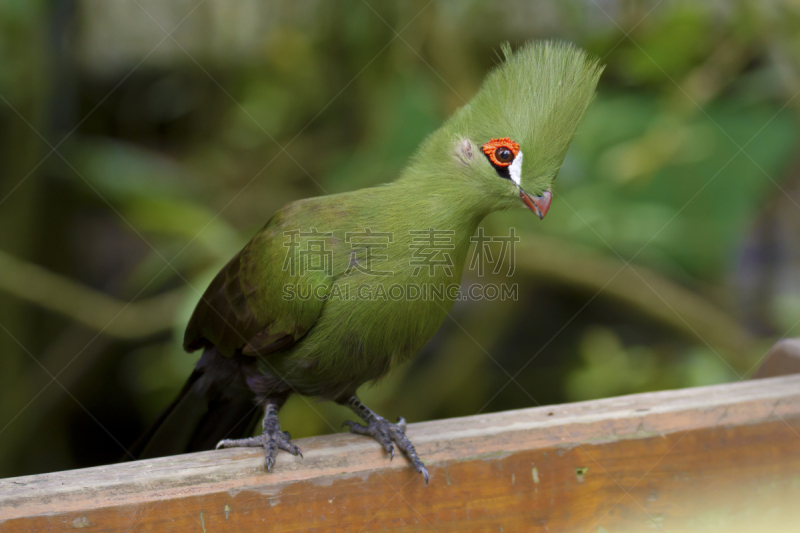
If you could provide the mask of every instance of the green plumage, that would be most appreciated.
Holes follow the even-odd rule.
[[[373,437],[392,455],[396,445],[427,482],[430,475],[404,432],[404,421],[393,424],[364,406],[354,394],[360,385],[381,376],[419,350],[439,328],[455,301],[472,235],[483,218],[493,211],[526,207],[542,218],[550,207],[552,185],[583,114],[591,100],[602,68],[583,52],[565,43],[530,43],[514,53],[504,45],[505,61],[490,73],[475,97],[425,140],[397,181],[381,186],[294,202],[279,210],[259,233],[217,275],[196,307],[185,333],[184,346],[189,351],[203,349],[203,353],[180,395],[131,449],[138,458],[220,447],[255,446],[263,448],[268,470],[275,464],[278,448],[299,456],[300,450],[281,429],[277,412],[291,393],[322,397],[349,406],[366,424],[348,423],[352,432]],[[254,404],[263,409],[263,434],[247,438],[260,411]]]
[[[214,280],[197,308],[186,331],[185,348],[214,347],[228,357],[240,352],[256,357],[267,387],[337,400],[352,395],[361,384],[377,378],[419,350],[439,328],[454,302],[451,294],[422,299],[358,298],[346,300],[337,295],[355,295],[358,287],[374,296],[380,285],[459,285],[471,237],[484,216],[496,210],[524,207],[517,184],[499,176],[480,149],[492,138],[511,137],[524,153],[520,186],[528,193],[538,195],[552,185],[581,118],[592,98],[602,68],[582,51],[564,43],[531,43],[512,54],[508,45],[503,48],[506,60],[490,74],[475,97],[425,140],[397,181],[377,187],[294,202],[282,208]],[[414,276],[414,232],[431,229],[448,231],[452,268],[423,269]],[[374,261],[372,270],[390,271],[393,275],[373,275],[362,272],[366,252],[351,236],[366,230],[391,233],[392,242],[374,252],[385,257]],[[326,269],[301,271],[286,254],[312,249],[321,238],[304,236],[313,230],[330,235],[323,239],[329,262]],[[317,294],[312,298],[286,297],[304,294],[310,286]]]

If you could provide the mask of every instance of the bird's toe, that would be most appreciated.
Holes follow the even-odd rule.
[[[290,442],[290,439],[286,437],[287,432],[283,432],[282,438],[277,438],[277,446],[281,449],[288,452],[293,455],[303,457],[302,453],[299,447]]]
[[[426,486],[429,482],[429,474],[427,470],[423,464],[419,461],[414,463],[416,464],[415,465],[417,472],[422,474],[424,478]]]
[[[376,438],[382,446],[386,452],[390,455],[390,461],[394,456],[394,446],[392,442],[393,440],[388,432],[380,432],[376,437]]]
[[[370,426],[365,426],[355,422],[349,421],[345,421],[342,426],[348,426],[351,433],[362,435],[375,436],[375,430]]]

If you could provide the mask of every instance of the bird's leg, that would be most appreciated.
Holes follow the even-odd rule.
[[[265,404],[265,416],[263,420],[263,432],[260,436],[238,439],[224,439],[217,444],[216,449],[234,447],[263,447],[266,459],[267,469],[270,473],[275,463],[278,448],[284,450],[294,455],[302,457],[301,450],[295,445],[291,443],[289,433],[281,430],[277,414],[285,400],[279,399],[268,399]]]
[[[366,422],[366,426],[349,420],[343,423],[350,427],[350,432],[362,435],[369,435],[376,439],[390,455],[390,461],[394,454],[393,442],[401,450],[412,463],[418,473],[422,474],[427,485],[429,479],[429,475],[423,463],[419,458],[413,445],[405,435],[406,421],[400,416],[396,424],[390,422],[377,414],[362,403],[355,395],[341,402],[341,403],[351,409]]]

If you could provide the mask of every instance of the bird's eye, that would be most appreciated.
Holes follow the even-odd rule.
[[[495,157],[499,162],[504,163],[509,163],[514,159],[514,155],[509,148],[505,147],[498,147],[495,152]]]
[[[520,150],[519,144],[507,137],[492,139],[482,146],[482,150],[492,164],[497,168],[508,167],[513,162]]]

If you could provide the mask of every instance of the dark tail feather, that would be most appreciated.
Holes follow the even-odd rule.
[[[220,394],[216,387],[208,387],[204,370],[197,369],[191,375],[176,398],[130,448],[123,460],[152,458],[213,449],[220,440],[246,437],[252,435],[257,422],[263,414],[262,410],[255,405],[250,394],[236,395]]]

